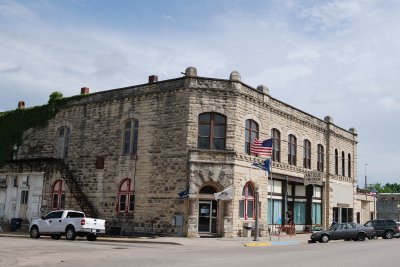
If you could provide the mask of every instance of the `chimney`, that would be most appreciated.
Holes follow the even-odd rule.
[[[18,104],[18,109],[24,109],[25,107],[25,102],[23,101],[19,101]]]
[[[82,87],[81,90],[81,95],[84,94],[89,94],[89,88],[87,87]]]
[[[149,76],[149,81],[147,81],[151,84],[155,82],[158,82],[158,76],[154,75],[150,75],[152,76]]]

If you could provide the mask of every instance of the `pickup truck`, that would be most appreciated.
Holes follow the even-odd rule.
[[[31,222],[29,229],[29,231],[31,238],[38,238],[42,235],[50,235],[52,239],[59,240],[63,234],[67,240],[75,240],[77,236],[86,236],[88,241],[96,241],[98,234],[105,234],[105,220],[91,218],[87,218],[83,212],[71,210],[58,210],[50,212],[45,216],[41,217],[41,219],[36,219]]]

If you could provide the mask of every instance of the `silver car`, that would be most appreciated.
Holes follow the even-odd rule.
[[[346,240],[363,241],[368,238],[369,239],[373,238],[376,235],[373,227],[367,227],[354,223],[338,223],[333,226],[328,230],[324,230],[312,233],[310,237],[311,242],[318,242],[325,243],[331,240],[342,240],[340,239]]]

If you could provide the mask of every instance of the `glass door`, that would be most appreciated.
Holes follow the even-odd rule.
[[[199,201],[199,219],[198,232],[201,233],[213,233],[211,234],[217,233],[217,201],[213,200],[211,201]]]
[[[198,231],[204,233],[211,233],[211,220],[212,202],[210,201],[200,201],[199,204],[199,223],[198,227],[199,227]]]

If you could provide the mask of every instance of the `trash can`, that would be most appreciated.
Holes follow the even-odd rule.
[[[21,218],[12,218],[11,221],[10,230],[12,231],[16,231],[16,230],[21,228],[21,224],[22,220]]]
[[[243,237],[251,238],[249,237],[251,237],[251,233],[253,225],[251,222],[244,222],[243,225]]]

